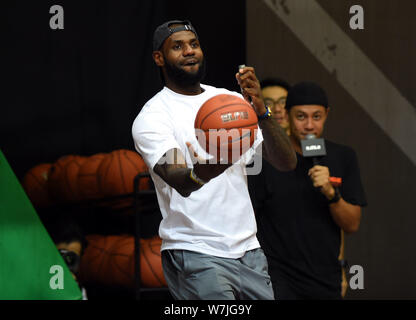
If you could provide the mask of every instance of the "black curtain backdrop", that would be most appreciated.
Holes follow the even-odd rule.
[[[0,119],[0,147],[18,178],[22,178],[27,170],[40,163],[52,163],[62,156],[72,154],[87,156],[123,148],[134,149],[131,133],[131,125],[143,104],[162,88],[158,71],[151,58],[152,35],[156,26],[170,19],[190,19],[196,28],[207,60],[208,71],[205,83],[238,91],[234,75],[239,64],[245,63],[245,1],[231,2],[221,1],[199,2],[150,0],[142,1],[100,1],[96,0],[80,1],[55,1],[24,1],[3,3],[2,33],[3,37],[2,63],[4,90],[2,97],[2,115]],[[50,15],[49,10],[52,5],[61,5],[64,10],[64,30],[52,30],[49,26]]]

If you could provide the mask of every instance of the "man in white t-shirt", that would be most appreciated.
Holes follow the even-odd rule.
[[[155,30],[153,41],[153,60],[160,69],[165,87],[146,103],[134,121],[132,131],[136,149],[145,160],[155,185],[159,205],[163,218],[158,232],[162,240],[162,265],[169,289],[175,299],[275,299],[267,269],[267,262],[256,236],[256,222],[247,187],[246,165],[256,150],[281,171],[293,170],[296,165],[295,153],[287,136],[277,123],[270,118],[270,109],[265,107],[261,95],[261,89],[252,67],[242,67],[236,77],[245,99],[251,103],[259,119],[260,130],[251,149],[244,154],[238,162],[229,164],[195,161],[206,155],[199,145],[195,134],[194,123],[197,112],[205,101],[218,94],[230,94],[240,96],[242,94],[201,84],[205,71],[205,62],[196,31],[189,21],[174,20],[164,23]]]

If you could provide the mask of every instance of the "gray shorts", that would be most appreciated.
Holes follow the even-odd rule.
[[[162,251],[162,264],[165,278],[167,282],[170,292],[175,299],[180,300],[195,300],[199,299],[206,300],[274,300],[274,295],[271,281],[268,271],[268,266],[267,261],[262,249],[258,248],[253,250],[247,251],[244,256],[238,259],[223,258],[186,250],[166,250]]]

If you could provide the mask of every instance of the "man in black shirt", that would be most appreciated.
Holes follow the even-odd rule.
[[[313,134],[318,138],[322,136],[329,109],[326,95],[322,88],[313,83],[305,82],[296,85],[290,90],[287,98],[286,107],[289,117],[291,142],[297,154],[297,168],[293,171],[281,173],[264,160],[261,174],[248,177],[249,189],[256,215],[258,230],[258,238],[268,259],[269,267],[276,299],[288,300],[303,299],[341,299],[341,269],[338,259],[340,247],[340,228],[346,233],[352,233],[358,230],[361,217],[361,207],[367,205],[361,181],[357,158],[352,148],[325,140],[326,154],[316,166],[311,159],[302,156],[301,141],[309,134]],[[337,188],[331,184],[330,177],[342,178],[342,184]]]

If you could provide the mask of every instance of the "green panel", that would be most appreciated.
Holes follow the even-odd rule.
[[[30,299],[42,300],[67,299],[81,299],[83,295],[52,240],[43,225],[30,201],[0,149],[0,299],[11,299],[15,300]],[[51,289],[50,280],[54,279],[53,283],[59,283],[57,278],[61,274],[63,289]],[[61,272],[55,271],[50,274],[51,266],[59,265]]]

